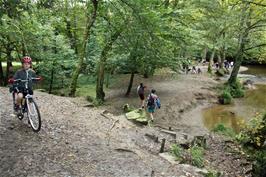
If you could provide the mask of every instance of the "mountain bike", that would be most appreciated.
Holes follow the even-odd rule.
[[[25,116],[26,115],[28,119],[28,123],[29,123],[31,127],[34,132],[39,132],[41,128],[41,117],[39,109],[37,103],[35,102],[32,94],[30,94],[30,90],[28,86],[29,82],[42,80],[40,79],[42,78],[29,78],[26,80],[17,79],[15,80],[11,80],[10,83],[15,84],[13,83],[18,83],[23,82],[25,86],[24,94],[23,98],[21,102],[21,106],[17,108],[17,115],[18,119],[22,120]],[[16,108],[16,106],[15,95],[18,91],[16,87],[15,87],[10,91],[12,92],[14,111]]]

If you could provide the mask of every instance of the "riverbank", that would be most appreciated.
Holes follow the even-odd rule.
[[[38,176],[132,176],[203,176],[202,171],[195,167],[174,162],[170,162],[159,155],[160,147],[163,139],[167,139],[164,151],[169,152],[171,147],[176,141],[186,136],[190,137],[203,135],[207,138],[209,148],[205,151],[204,162],[206,168],[223,172],[224,176],[248,176],[245,169],[242,165],[247,162],[239,154],[223,155],[228,153],[225,148],[228,144],[223,139],[213,135],[205,128],[200,115],[203,108],[217,102],[217,88],[221,82],[216,80],[205,73],[199,75],[191,74],[186,75],[160,74],[148,79],[136,76],[133,89],[142,81],[149,89],[155,88],[162,101],[162,108],[156,111],[154,124],[150,127],[136,124],[127,120],[122,112],[122,107],[126,102],[135,107],[139,107],[139,99],[134,89],[129,97],[124,96],[129,76],[125,75],[121,82],[111,86],[110,91],[106,92],[106,105],[100,108],[88,107],[88,103],[82,102],[83,98],[71,98],[55,96],[40,92],[35,92],[36,100],[40,107],[43,123],[40,133],[36,134],[32,132],[27,125],[27,120],[20,121],[12,116],[12,101],[7,88],[0,88],[0,104],[1,108],[0,113],[1,117],[0,128],[0,154],[1,164],[0,173],[6,176],[21,176],[25,175]],[[170,126],[172,131],[177,133],[175,137],[162,131],[168,130]],[[231,164],[231,166],[219,165],[220,164]],[[223,162],[219,161],[221,153]],[[156,141],[151,137],[159,137]]]

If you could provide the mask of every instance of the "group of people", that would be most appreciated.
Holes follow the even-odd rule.
[[[145,107],[145,106],[147,107],[147,111],[149,112],[151,120],[152,121],[154,120],[154,116],[153,115],[155,111],[157,108],[160,109],[160,100],[158,96],[156,94],[156,90],[152,88],[146,100],[146,105],[145,104],[145,90],[148,88],[142,84],[144,83],[140,83],[138,87],[137,88],[137,92],[140,99],[141,108],[144,109]]]
[[[193,74],[201,74],[202,72],[201,68],[200,67],[196,68],[196,66],[192,66],[192,68],[191,68],[187,65],[183,65],[184,72],[187,74],[190,72]]]
[[[192,74],[201,74],[202,72],[200,68],[198,67],[197,69],[196,66],[193,66],[192,68],[192,72],[191,70]]]
[[[232,68],[234,66],[234,62],[233,61],[229,62],[230,61],[225,60],[223,64],[224,68],[227,69]],[[217,62],[214,64],[216,69],[219,69],[220,67],[218,62]]]

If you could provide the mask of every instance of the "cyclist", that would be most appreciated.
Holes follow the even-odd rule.
[[[32,59],[28,56],[26,56],[22,58],[22,69],[18,70],[15,74],[13,78],[15,81],[20,79],[21,80],[29,80],[28,86],[29,92],[29,94],[33,95],[32,84],[33,84],[31,78],[36,78],[37,76],[35,72],[32,68]],[[21,108],[21,103],[22,99],[26,96],[26,92],[25,83],[23,82],[18,82],[20,81],[13,83],[13,87],[15,95],[15,111],[17,111],[20,106]]]

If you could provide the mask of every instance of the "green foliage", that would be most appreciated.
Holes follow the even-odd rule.
[[[232,85],[226,84],[223,89],[222,92],[222,93],[219,97],[219,102],[222,104],[229,104],[231,103],[233,98],[239,98],[244,96],[244,92],[243,87],[239,81],[238,82],[238,79],[236,83]]]
[[[200,168],[204,167],[204,156],[203,158],[204,149],[202,147],[194,146],[189,149],[189,150],[191,157],[191,164]]]
[[[254,166],[253,164],[252,175],[254,177],[259,177],[266,176],[266,149],[258,151],[253,150],[251,153],[250,153],[252,157],[255,161]]]
[[[225,75],[225,70],[221,68],[217,70],[215,74],[216,74],[216,75],[221,77]]]
[[[239,134],[238,133],[237,138],[240,142],[241,143],[245,145],[251,145],[254,147],[259,148],[263,146],[265,142],[266,138],[266,114],[263,116],[262,116],[258,114],[257,116],[250,120],[247,124],[243,126],[243,128]]]
[[[76,95],[82,97],[89,97],[87,96],[94,98],[96,97],[95,90],[95,84],[85,84],[83,85],[79,84],[76,92]]]
[[[208,170],[208,173],[203,175],[205,176],[203,177],[221,177],[222,175],[222,173],[214,170]]]
[[[105,45],[105,41],[110,38],[112,32],[123,29],[119,37],[113,44],[107,56],[105,69],[111,73],[118,71],[124,73],[136,72],[148,76],[153,75],[155,70],[159,68],[167,67],[177,71],[183,63],[200,59],[203,48],[208,48],[210,54],[214,49],[218,55],[224,53],[226,57],[235,56],[238,46],[238,37],[243,28],[239,20],[243,15],[242,8],[246,1],[239,2],[215,0],[211,3],[207,0],[166,1],[156,0],[145,0],[125,1],[114,0],[110,1],[99,1],[99,7],[97,13],[97,18],[92,28],[86,51],[86,56],[81,70],[81,74],[96,76],[96,66]],[[49,2],[35,1],[4,1],[0,3],[0,48],[1,54],[0,61],[10,60],[17,61],[24,55],[30,55],[38,64],[37,70],[45,78],[43,86],[48,88],[52,80],[51,74],[53,69],[55,76],[53,80],[53,89],[62,89],[67,87],[79,54],[82,48],[81,42],[84,35],[86,16],[94,8],[85,1],[54,1]],[[261,5],[250,4],[245,13],[250,11],[248,24],[257,24],[248,30],[254,30],[249,34],[244,59],[249,60],[254,59],[261,62],[265,61],[266,48],[262,48],[266,40],[265,33],[262,29],[265,24],[265,10]],[[243,96],[243,91],[238,87],[229,89],[231,94],[234,98]]]
[[[223,90],[223,92],[219,97],[219,102],[222,104],[230,104],[232,101],[232,97],[230,93],[230,90],[229,92],[227,88],[226,90]]]
[[[125,104],[123,107],[124,114],[125,113],[130,112],[134,110],[135,109],[128,104]]]
[[[183,157],[183,155],[182,155],[184,150],[182,149],[180,145],[174,144],[171,146],[171,154],[175,156],[173,157],[175,157],[177,161],[181,161]]]
[[[102,106],[104,104],[103,101],[95,98],[92,103],[93,103],[94,106],[99,107],[97,106]]]
[[[222,124],[217,124],[219,125],[216,125],[214,129],[211,131],[218,133],[222,133],[220,134],[225,135],[231,137],[235,137],[236,135],[234,131],[233,130],[233,129],[226,127]]]
[[[187,150],[183,149],[180,145],[175,144],[171,146],[171,153],[176,159],[182,163],[188,163],[194,166],[196,166],[200,168],[204,167],[204,148],[200,147],[196,145],[193,146]]]
[[[233,98],[239,98],[244,97],[244,92],[242,84],[237,80],[237,82],[233,84],[227,85],[227,89],[228,89]]]

